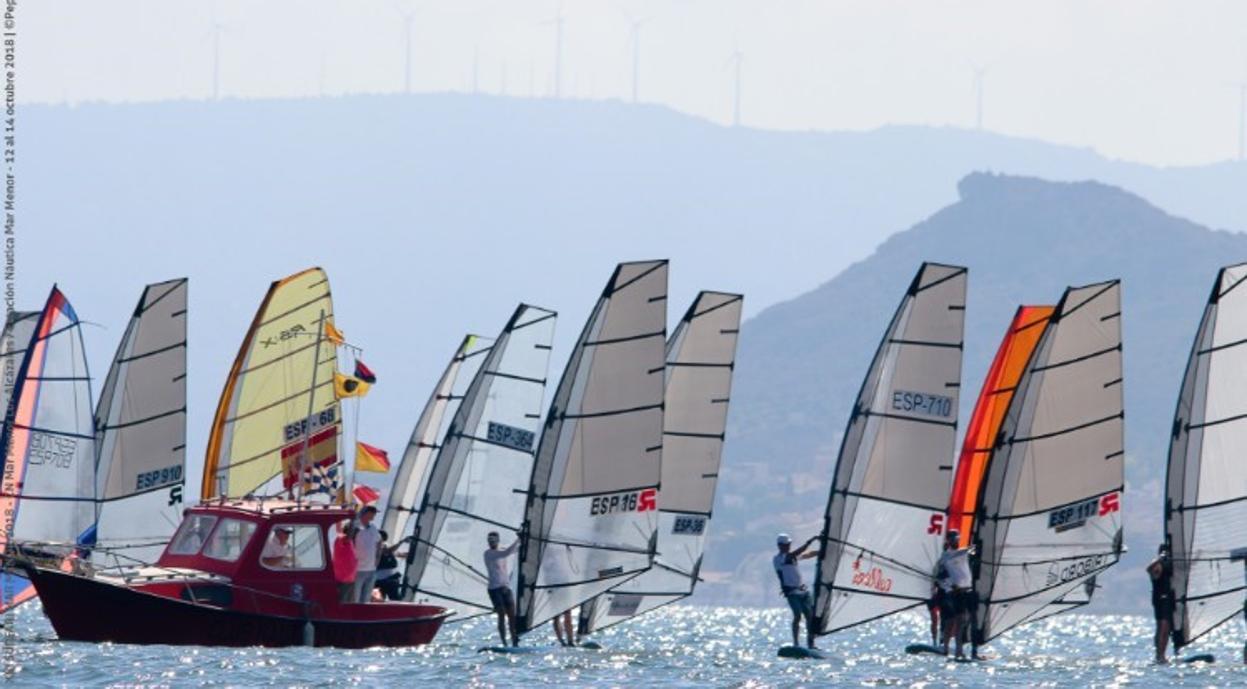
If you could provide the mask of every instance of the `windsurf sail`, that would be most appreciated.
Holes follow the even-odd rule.
[[[1220,269],[1193,344],[1175,412],[1166,480],[1165,518],[1166,538],[1172,558],[1175,605],[1173,637],[1178,648],[1194,642],[1226,621],[1241,614],[1247,590],[1243,561],[1230,559],[1234,550],[1247,548],[1247,468],[1242,455],[1247,446],[1247,400],[1243,396],[1247,380],[1247,298],[1247,287],[1239,287],[1247,277],[1247,263]]]
[[[454,417],[464,393],[459,384],[474,377],[476,368],[489,351],[492,341],[473,335],[467,335],[456,350],[420,414],[386,497],[386,503],[381,529],[396,540],[411,533],[410,519],[417,511],[426,486],[433,459],[438,451],[448,420]]]
[[[814,599],[814,630],[823,635],[874,620],[923,604],[931,595],[933,570],[940,554],[943,522],[950,492],[955,446],[964,326],[967,273],[966,268],[924,262],[910,284],[877,349],[850,416],[838,458],[821,533]]]
[[[662,446],[666,327],[667,261],[661,260],[618,264],[577,342],[550,406],[529,484],[518,559],[517,630],[522,634],[650,568],[656,548]]]
[[[985,378],[968,426],[955,472],[948,514],[948,530],[958,530],[960,538],[959,548],[969,547],[982,483],[992,451],[996,444],[1007,409],[1033,351],[1053,311],[1053,306],[1020,306],[1017,311],[999,347]]]
[[[505,547],[517,538],[524,513],[526,491],[531,475],[556,316],[554,312],[528,305],[520,305],[490,348],[456,412],[432,466],[420,511],[415,518],[414,542],[409,551],[405,578],[407,598],[447,605],[465,617],[492,610],[483,558],[489,532],[498,531]]]
[[[1122,551],[1121,494],[1124,489],[1121,322],[1119,281],[1110,281],[1066,290],[1043,331],[1009,406],[983,480],[973,541],[978,554],[974,588],[980,602],[975,619],[975,636],[982,644],[1021,624],[1065,610],[1082,599],[1092,578],[1117,562]]]
[[[0,408],[7,415],[12,413],[10,406],[14,399],[13,392],[19,371],[41,313],[12,311],[7,315],[3,335],[0,339],[0,359],[3,363],[3,377],[0,381]],[[35,590],[29,579],[14,571],[0,569],[0,613],[34,597]],[[0,539],[12,530],[13,523],[8,517],[12,512],[0,513]],[[7,499],[12,491],[12,483],[4,480],[0,498],[6,508],[17,504]],[[0,452],[0,457],[6,456]]]
[[[327,276],[321,268],[312,268],[272,283],[245,336],[222,393],[208,441],[201,492],[203,501],[219,497],[270,496],[291,490],[291,480],[282,465],[325,466],[336,463],[341,425],[340,405],[335,394],[336,350],[324,336],[325,326],[333,324],[333,304]]]
[[[180,522],[185,478],[186,412],[186,352],[188,280],[178,279],[146,286],[122,338],[103,387],[95,415],[97,523],[93,540],[111,555],[94,558],[96,566],[112,564],[123,567],[155,561]]]
[[[0,551],[10,556],[19,552],[33,557],[57,559],[70,555],[94,523],[94,442],[91,387],[79,321],[67,298],[54,286],[33,330],[18,370],[0,442],[6,453],[0,492],[0,515],[4,515],[4,528],[0,530]]]
[[[659,503],[657,554],[651,568],[580,607],[581,629],[596,630],[623,622],[691,595],[698,580],[708,524],[711,518],[726,424],[743,301],[742,295],[706,291],[699,294],[667,341],[662,475]]]

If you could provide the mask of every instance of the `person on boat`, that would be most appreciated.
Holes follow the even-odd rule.
[[[487,593],[497,615],[498,631],[504,646],[508,641],[507,631],[510,631],[510,644],[518,647],[518,639],[515,624],[515,602],[513,593],[510,587],[510,578],[506,558],[515,553],[519,545],[518,538],[505,549],[499,548],[500,536],[498,532],[492,531],[487,534],[488,547],[483,554],[485,569],[488,575]]]
[[[355,600],[359,603],[366,603],[370,601],[377,577],[377,565],[381,542],[380,531],[373,522],[377,513],[377,507],[368,504],[360,512],[358,518],[359,523],[354,539],[355,548],[358,564],[355,579]]]
[[[799,560],[814,558],[818,556],[818,551],[808,551],[809,547],[817,540],[818,536],[812,537],[795,550],[791,548],[792,541],[788,534],[782,533],[777,536],[777,546],[778,552],[773,559],[773,566],[780,583],[782,593],[786,599],[793,614],[791,630],[794,648],[799,646],[800,625],[802,617],[806,618],[807,632],[807,644],[810,649],[815,649],[815,630],[813,626],[813,607],[810,594],[802,578],[799,568]]]
[[[399,568],[398,560],[395,551],[396,546],[388,546],[388,535],[385,530],[380,530],[381,543],[378,558],[376,586],[385,600],[401,600],[401,584],[402,578]]]
[[[290,541],[292,530],[289,526],[280,525],[273,529],[272,534],[262,550],[261,561],[265,566],[276,569],[290,569],[293,565],[293,551]]]
[[[348,521],[339,526],[339,533],[333,545],[333,571],[339,594],[339,602],[346,603],[354,601],[354,582],[358,565],[354,542],[355,532],[355,525]]]
[[[1172,627],[1174,608],[1174,595],[1172,587],[1172,565],[1167,545],[1160,544],[1157,557],[1149,563],[1146,569],[1151,581],[1151,599],[1156,625],[1156,631],[1154,639],[1155,655],[1155,662],[1159,664],[1166,663],[1167,648]]]
[[[956,658],[965,659],[962,630],[968,623],[973,580],[969,558],[971,549],[959,547],[960,533],[954,529],[947,532],[944,545],[944,550],[938,561],[937,570],[944,577],[937,580],[944,592],[945,605],[941,612],[946,621],[941,644],[943,652],[947,656],[950,638],[956,640]]]

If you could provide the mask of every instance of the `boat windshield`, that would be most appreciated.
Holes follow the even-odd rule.
[[[167,552],[174,555],[195,555],[200,551],[217,520],[216,516],[201,514],[192,514],[186,518],[172,540]]]
[[[251,539],[256,529],[256,524],[249,521],[228,518],[221,521],[213,533],[204,550],[204,555],[214,559],[230,562],[234,562],[239,558]]]

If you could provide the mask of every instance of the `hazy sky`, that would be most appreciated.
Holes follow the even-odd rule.
[[[471,91],[474,79],[482,92],[546,96],[554,94],[555,16],[564,16],[562,96],[580,98],[630,98],[632,83],[631,17],[645,20],[639,31],[641,99],[726,123],[732,118],[734,50],[742,53],[742,119],[746,125],[774,129],[867,129],[890,123],[974,126],[973,66],[985,67],[984,127],[994,131],[1093,148],[1109,156],[1158,164],[1207,163],[1235,156],[1238,148],[1239,82],[1247,81],[1247,1],[1231,0],[1193,2],[1044,0],[1036,2],[983,1],[669,0],[115,0],[38,0],[19,4],[19,99],[26,102],[126,101],[208,97],[212,92],[214,24],[220,26],[220,91],[227,97],[280,97],[402,91],[404,83],[404,13],[410,14],[412,88],[416,91]]]

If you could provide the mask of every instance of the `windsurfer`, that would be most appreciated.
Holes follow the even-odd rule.
[[[1174,608],[1174,595],[1172,587],[1172,564],[1166,544],[1160,544],[1156,558],[1145,568],[1150,578],[1152,591],[1151,598],[1156,624],[1156,631],[1154,639],[1156,663],[1163,664],[1167,662],[1166,656],[1170,633],[1172,628]]]
[[[944,619],[944,627],[941,646],[944,654],[948,654],[949,639],[956,638],[956,654],[957,659],[964,659],[962,627],[969,622],[969,613],[972,606],[972,591],[973,581],[969,560],[970,548],[959,548],[960,532],[953,529],[947,532],[944,545],[944,550],[938,561],[936,582],[943,591],[944,605],[941,611]]]
[[[930,620],[930,632],[932,644],[934,646],[939,644],[939,634],[941,622],[941,609],[944,604],[944,600],[943,591],[938,583],[933,583],[932,588],[931,596],[927,599],[926,604]],[[935,576],[937,582],[940,577],[938,571]]]
[[[518,641],[515,623],[515,600],[510,584],[510,579],[506,558],[515,553],[520,542],[518,538],[505,549],[499,549],[500,539],[498,532],[492,531],[487,534],[488,549],[483,554],[485,567],[488,577],[488,595],[497,615],[498,631],[504,646],[508,641],[508,629],[510,633],[510,644],[518,647]]]
[[[815,630],[813,626],[813,607],[809,591],[803,581],[799,568],[799,560],[818,557],[818,551],[807,552],[810,545],[817,540],[818,536],[812,537],[797,549],[791,549],[791,539],[788,534],[782,533],[777,536],[778,552],[773,559],[773,565],[781,585],[781,590],[793,613],[792,629],[793,647],[799,646],[800,619],[805,616],[807,627],[807,645],[811,648],[815,648]]]

